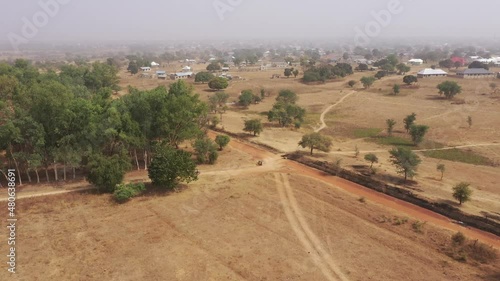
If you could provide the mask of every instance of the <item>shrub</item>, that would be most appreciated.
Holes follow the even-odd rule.
[[[463,233],[459,232],[458,232],[452,236],[451,239],[454,245],[463,245],[466,240],[466,238]]]
[[[418,233],[423,233],[423,229],[426,223],[426,222],[415,221],[412,225],[413,230]]]
[[[362,203],[366,203],[366,198],[365,197],[361,197],[357,200]]]
[[[120,203],[124,203],[133,197],[137,196],[141,193],[146,190],[144,183],[138,183],[134,184],[132,183],[130,184],[121,184],[117,185],[113,194],[114,199],[118,202]]]
[[[408,222],[408,218],[404,217],[405,218],[395,217],[393,221],[393,225],[402,225],[407,223]]]
[[[495,261],[498,257],[498,251],[491,246],[490,246],[477,241],[474,241],[465,246],[464,249],[467,254],[467,256],[476,261],[482,263],[486,263]]]

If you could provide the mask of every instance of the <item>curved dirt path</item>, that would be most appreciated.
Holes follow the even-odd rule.
[[[320,121],[322,125],[317,129],[316,128],[315,132],[319,132],[326,128],[327,128],[327,126],[324,120],[327,113],[335,107],[342,103],[344,100],[353,94],[357,92],[354,91],[352,91],[346,95],[334,104],[330,106],[326,109],[322,113],[320,117]]]

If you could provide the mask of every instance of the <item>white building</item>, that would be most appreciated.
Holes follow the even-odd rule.
[[[414,65],[421,65],[425,62],[421,59],[410,59],[408,62],[409,64]]]
[[[140,68],[143,72],[147,72],[151,71],[151,67],[140,67]]]
[[[427,68],[423,70],[422,70],[417,74],[418,78],[422,78],[437,77],[444,77],[448,76],[448,73],[440,69],[437,69]]]
[[[171,75],[171,79],[173,80],[186,79],[193,77],[194,73],[192,72],[179,72]]]

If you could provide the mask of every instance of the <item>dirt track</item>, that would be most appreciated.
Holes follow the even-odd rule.
[[[492,234],[472,228],[468,228],[455,224],[449,219],[433,212],[398,199],[382,194],[346,180],[328,175],[320,171],[308,167],[292,161],[279,159],[279,156],[254,146],[236,140],[232,140],[231,146],[236,149],[243,151],[251,155],[257,159],[266,159],[266,165],[272,165],[273,169],[281,166],[281,171],[285,171],[289,173],[295,173],[315,179],[328,184],[334,188],[339,188],[361,197],[365,197],[368,201],[377,203],[417,219],[431,223],[449,230],[462,232],[471,238],[478,239],[495,247],[500,249],[500,238]]]

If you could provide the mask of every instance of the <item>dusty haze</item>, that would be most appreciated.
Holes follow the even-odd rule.
[[[366,24],[374,19],[372,13],[387,10],[390,3],[399,2],[398,14],[392,14],[389,24],[382,26],[377,37],[475,37],[489,39],[498,39],[500,22],[498,15],[500,1],[477,0],[473,2],[461,0],[443,0],[439,1],[427,0],[414,1],[410,0],[369,0],[347,1],[319,0],[303,1],[269,0],[148,0],[144,1],[128,0],[109,0],[105,1],[91,0],[59,0],[60,4],[59,11],[50,16],[47,23],[42,25],[31,39],[22,34],[24,23],[23,16],[32,23],[34,14],[44,11],[39,2],[49,2],[58,0],[25,0],[27,1],[2,1],[0,12],[0,42],[9,42],[9,34],[15,34],[29,40],[44,41],[147,40],[230,38],[238,39],[259,38],[316,38],[355,37],[355,27],[365,30]]]

